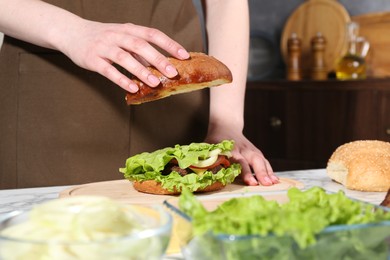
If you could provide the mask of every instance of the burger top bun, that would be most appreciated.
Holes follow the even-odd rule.
[[[390,185],[390,143],[388,142],[373,140],[361,140],[359,141],[355,141],[342,145],[336,149],[329,159],[326,170],[329,177],[335,181],[340,183],[349,189],[362,191],[381,192],[389,191]]]
[[[161,80],[160,85],[154,88],[150,87],[135,77],[133,80],[139,87],[139,91],[136,93],[127,93],[126,98],[127,105],[139,104],[164,98],[172,95],[189,92],[209,87],[217,86],[232,82],[232,76],[231,72],[227,66],[215,58],[204,53],[190,52],[190,58],[185,60],[181,60],[171,57],[167,59],[175,66],[178,72],[177,76],[173,78],[168,78],[153,67],[147,67],[151,72]]]

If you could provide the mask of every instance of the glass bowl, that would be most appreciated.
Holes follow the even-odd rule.
[[[0,219],[0,259],[7,260],[38,259],[95,259],[161,259],[164,255],[169,242],[172,226],[172,216],[161,207],[130,205],[123,205],[124,207],[117,208],[106,205],[98,199],[94,205],[79,210],[79,201],[75,200],[67,205],[50,205],[50,207],[35,209],[26,212],[16,211],[9,213]]]
[[[382,259],[386,260],[390,259],[390,221],[384,221],[379,223],[375,223],[354,225],[334,225],[326,228],[316,236],[316,243],[301,249],[292,236],[260,235],[218,235],[210,233],[196,236],[192,235],[190,224],[192,219],[178,208],[178,197],[164,201],[164,205],[171,210],[177,226],[188,227],[175,232],[178,237],[176,240],[181,242],[180,247],[183,255],[185,259],[230,259],[234,260],[241,259],[290,259],[362,259]],[[221,203],[234,197],[233,196],[219,195],[196,197],[200,200],[207,210],[213,210]],[[275,200],[281,203],[287,202],[288,198],[285,192],[271,192],[268,194],[261,194],[267,200]],[[260,194],[247,193],[238,196],[251,196]],[[390,211],[390,209],[380,208]]]

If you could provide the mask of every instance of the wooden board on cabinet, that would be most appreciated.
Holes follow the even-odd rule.
[[[311,62],[311,40],[319,31],[326,39],[325,61],[329,72],[333,71],[336,61],[344,54],[346,39],[346,24],[350,21],[350,17],[347,11],[342,4],[335,0],[307,0],[297,8],[288,19],[284,27],[280,44],[281,52],[286,63],[288,58],[287,46],[287,42],[291,35],[295,32],[302,42],[302,68],[304,77],[308,78],[310,74]]]
[[[390,75],[390,12],[382,12],[378,13],[370,13],[352,17],[352,21],[356,22],[360,25],[359,35],[363,36],[369,41],[370,45],[370,50],[366,60],[367,60],[368,72],[367,71],[368,76],[377,77],[389,77]]]

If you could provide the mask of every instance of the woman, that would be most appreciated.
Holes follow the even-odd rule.
[[[248,53],[249,24],[247,1],[227,0],[208,0],[203,2],[209,54],[223,61],[232,71],[234,80],[231,84],[210,90],[210,107],[204,97],[209,92],[200,91],[128,108],[123,100],[125,90],[133,93],[139,90],[128,77],[129,73],[134,74],[151,87],[158,85],[158,80],[147,71],[144,65],[152,64],[168,77],[176,76],[176,69],[166,60],[166,54],[181,59],[188,59],[188,51],[204,51],[200,21],[191,0],[150,0],[146,1],[126,0],[111,1],[97,0],[70,1],[66,0],[8,0],[0,3],[0,30],[6,34],[0,56],[0,116],[3,123],[0,127],[1,139],[0,146],[1,188],[72,184],[120,178],[116,169],[122,166],[129,155],[173,145],[199,141],[206,134],[206,142],[217,142],[224,139],[235,139],[234,159],[243,165],[243,180],[249,185],[271,185],[279,181],[263,154],[243,135],[243,115]],[[209,125],[203,123],[209,112]],[[118,84],[121,88],[111,87]]]

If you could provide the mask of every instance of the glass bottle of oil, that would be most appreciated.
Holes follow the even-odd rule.
[[[348,45],[346,53],[338,62],[336,65],[336,75],[337,79],[343,80],[360,79],[366,79],[366,64],[365,57],[368,51],[369,44],[363,37],[359,37],[359,26],[356,22],[352,22],[347,24],[347,39]]]

